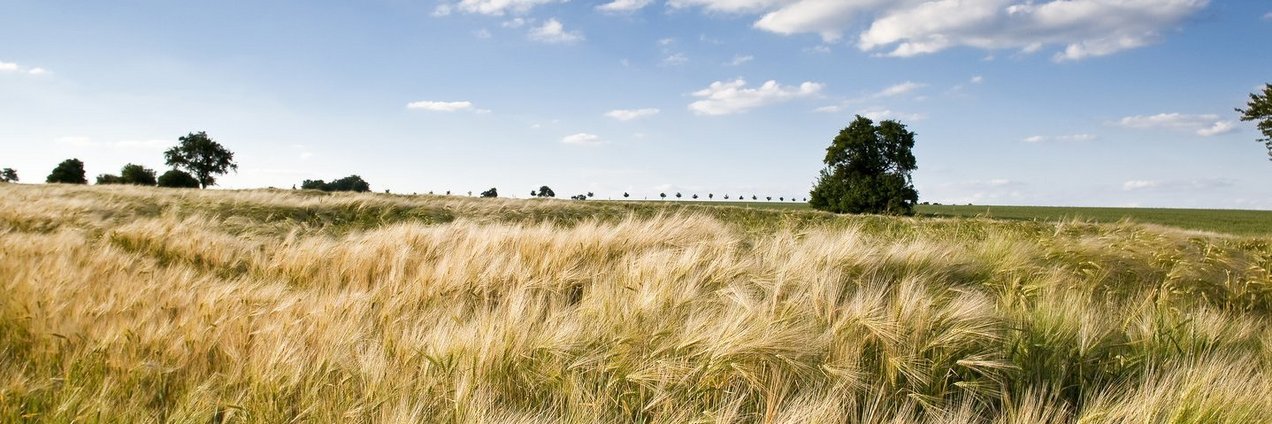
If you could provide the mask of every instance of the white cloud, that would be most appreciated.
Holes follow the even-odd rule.
[[[446,112],[469,111],[480,113],[487,113],[489,110],[475,108],[474,104],[469,101],[415,101],[407,104],[406,108],[438,112]]]
[[[1225,188],[1234,186],[1235,182],[1229,179],[1221,178],[1201,178],[1203,179],[1162,181],[1154,180],[1131,180],[1124,182],[1122,187],[1124,191],[1140,191],[1151,190],[1174,191],[1205,191]]]
[[[1142,115],[1125,117],[1118,121],[1119,125],[1129,128],[1142,129],[1162,129],[1191,132],[1204,137],[1225,134],[1236,130],[1234,122],[1222,120],[1218,115],[1210,114],[1193,115],[1176,113],[1162,113],[1154,115]]]
[[[660,113],[660,110],[656,108],[644,108],[640,109],[625,109],[613,110],[605,113],[605,116],[622,121],[629,121],[644,117],[652,116]]]
[[[100,143],[94,142],[90,137],[76,136],[66,136],[57,138],[55,141],[59,144],[67,145],[73,147],[96,147],[100,146]]]
[[[1272,21],[1272,12],[1269,12],[1262,16],[1264,20]]]
[[[924,115],[916,113],[905,113],[894,111],[890,109],[882,107],[873,107],[857,111],[856,113],[873,121],[890,120],[917,121],[925,119]]]
[[[20,69],[17,63],[0,62],[0,71],[5,72],[14,72]]]
[[[462,12],[497,16],[501,16],[508,13],[525,13],[537,6],[545,4],[560,2],[566,0],[462,0],[456,3],[439,5],[434,12],[434,16],[445,16],[456,10]]]
[[[822,84],[811,82],[804,82],[797,87],[791,86],[783,86],[772,80],[768,81],[756,88],[746,88],[747,83],[742,78],[730,82],[718,81],[711,83],[707,88],[691,93],[696,97],[703,98],[690,104],[689,109],[698,115],[711,115],[715,116],[739,113],[752,109],[798,98],[816,95],[823,88]]]
[[[664,57],[661,63],[662,66],[676,66],[681,65],[688,62],[689,60],[688,56],[683,53],[674,53],[668,55]]]
[[[34,76],[44,75],[49,72],[45,69],[40,67],[29,68],[29,69],[22,66],[17,63],[6,62],[0,61],[0,73],[22,73]]]
[[[964,46],[988,50],[1015,49],[1030,53],[1052,46],[1060,48],[1052,57],[1057,61],[1077,60],[1110,54],[1151,44],[1159,39],[1162,33],[1172,29],[1207,6],[1211,0],[668,0],[672,8],[698,7],[711,12],[761,15],[754,23],[755,28],[779,34],[819,34],[826,43],[839,40],[859,22],[869,22],[856,36],[857,46],[864,51],[876,51],[888,56],[905,57],[932,53],[959,46]]]
[[[970,83],[975,84],[979,84],[983,83],[984,79],[983,76],[978,75],[971,77],[970,82]]]
[[[632,12],[643,8],[652,3],[652,0],[614,0],[609,3],[597,6],[596,9],[603,12],[615,13]]]
[[[926,84],[915,83],[910,81],[907,81],[902,83],[891,86],[875,94],[875,98],[892,97],[909,93],[926,86]]]
[[[735,55],[733,59],[725,64],[727,66],[739,66],[748,62],[754,60],[754,56],[750,55],[743,55],[739,54]]]
[[[31,75],[42,75],[48,73],[46,72],[48,71],[43,68],[36,67],[31,69],[26,72]]]
[[[821,113],[835,113],[840,112],[846,109],[846,107],[842,105],[831,105],[819,107],[813,110],[814,112]]]
[[[587,133],[578,133],[564,137],[561,142],[565,144],[578,145],[597,145],[605,143],[598,135]]]
[[[514,29],[519,28],[532,21],[520,17],[519,17],[508,20],[501,23],[501,26],[505,28],[510,28]]]
[[[1084,133],[1077,134],[1054,136],[1048,136],[1036,135],[1025,138],[1022,141],[1029,143],[1056,142],[1082,142],[1094,140],[1098,138],[1096,135]]]
[[[578,31],[565,31],[563,24],[554,18],[551,18],[540,26],[530,29],[528,36],[531,40],[536,41],[555,44],[562,43],[572,43],[584,40],[584,37],[582,33]]]

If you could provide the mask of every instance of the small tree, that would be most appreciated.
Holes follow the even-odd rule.
[[[121,177],[111,174],[101,174],[95,177],[95,184],[100,185],[123,184]]]
[[[1242,113],[1241,121],[1257,121],[1257,127],[1264,137],[1256,140],[1263,142],[1268,150],[1269,160],[1272,160],[1272,84],[1265,84],[1262,94],[1250,94],[1250,100],[1247,105],[1247,109],[1236,109],[1237,112]]]
[[[498,197],[497,189],[495,188],[491,188],[488,190],[484,191],[480,193],[480,196],[484,198],[494,198]]]
[[[758,198],[756,195],[752,195],[750,199],[754,201],[759,199]]]
[[[700,197],[696,194],[691,195],[692,199],[696,199],[695,200],[699,198]]]
[[[729,200],[730,196],[726,194],[726,195],[723,196],[724,201],[725,200]]]
[[[10,168],[5,168],[2,170],[0,170],[0,183],[14,183],[20,181],[17,173],[14,169]]]
[[[766,196],[766,201],[771,201],[772,199],[772,197],[770,196]]]
[[[624,198],[628,198],[630,196],[629,193],[625,192],[624,191],[623,196]]]
[[[87,184],[83,162],[77,159],[73,158],[64,161],[55,167],[46,179],[46,183],[83,184]]]
[[[174,169],[166,172],[157,178],[157,184],[160,187],[175,188],[199,188],[200,184],[198,180],[189,173],[179,170]]]
[[[708,194],[708,200],[713,199],[714,195],[711,193]]]
[[[682,194],[678,192],[675,195],[676,198],[678,199],[682,198]]]
[[[589,198],[590,198],[594,197],[594,193],[589,191],[589,192],[586,193],[586,197]]]
[[[548,186],[544,185],[539,188],[537,194],[533,191],[531,192],[531,196],[535,196],[543,198],[555,198],[555,192]]]
[[[861,213],[912,214],[918,195],[912,184],[910,173],[918,167],[912,152],[915,135],[899,122],[891,120],[882,121],[877,125],[868,118],[857,116],[855,120],[838,134],[827,149],[824,161],[827,167],[822,170],[814,188],[810,194],[810,205],[816,209],[840,213]]]
[[[664,200],[666,199],[667,195],[664,193],[660,193],[659,196]]]
[[[370,192],[370,184],[357,175],[350,175],[350,176],[338,179],[328,183],[321,180],[304,180],[301,185],[301,188],[306,189],[319,190],[329,192],[345,191],[358,192]]]
[[[201,189],[216,184],[216,176],[224,174],[231,170],[237,171],[237,164],[233,161],[234,154],[209,137],[203,131],[196,133],[190,133],[186,136],[180,137],[178,145],[164,152],[167,165],[186,170],[198,180]]]
[[[149,186],[153,186],[157,184],[156,172],[152,169],[147,168],[141,165],[128,163],[121,170],[120,177],[121,183],[126,184]]]

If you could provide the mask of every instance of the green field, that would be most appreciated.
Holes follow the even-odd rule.
[[[1019,206],[958,205],[919,205],[916,212],[919,216],[934,217],[975,217],[1008,220],[1043,221],[1047,222],[1077,220],[1092,222],[1114,223],[1126,220],[1138,223],[1162,225],[1185,229],[1244,235],[1263,235],[1272,234],[1272,211],[1203,209],[1141,208]],[[810,210],[808,204],[803,202],[713,202],[694,201],[679,203],[789,210]]]

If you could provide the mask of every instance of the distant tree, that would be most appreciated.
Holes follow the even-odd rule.
[[[766,201],[771,201],[772,199],[772,197],[770,196],[766,196]]]
[[[152,169],[136,164],[128,163],[121,169],[120,178],[122,184],[127,184],[149,186],[153,186],[157,184],[156,172]]]
[[[586,195],[587,198],[590,198],[594,197],[594,193],[592,192],[587,192]]]
[[[450,192],[449,190],[445,192],[446,197],[451,195],[451,190]]]
[[[1242,113],[1241,121],[1257,121],[1257,127],[1264,137],[1256,140],[1263,142],[1268,150],[1269,160],[1272,160],[1272,84],[1265,84],[1262,94],[1250,94],[1250,101],[1248,102],[1247,109],[1236,109],[1237,112]]]
[[[676,198],[678,199],[682,198],[682,194],[678,192],[675,195]]]
[[[625,192],[624,191],[623,196],[624,198],[628,198],[630,196],[629,193]]]
[[[304,180],[301,185],[301,189],[318,190],[329,192],[370,192],[370,184],[357,175],[350,175],[350,176],[334,180],[328,183],[323,180]]]
[[[95,184],[100,185],[113,185],[122,184],[121,177],[111,174],[100,174],[95,177]]]
[[[779,201],[785,201],[784,197],[779,197]]]
[[[495,188],[491,188],[488,190],[484,191],[480,193],[480,196],[484,198],[493,198],[498,197],[497,189]]]
[[[758,200],[758,197],[756,195],[752,195],[751,198],[751,200]]]
[[[166,172],[157,178],[157,184],[159,187],[178,188],[200,188],[199,182],[195,177],[188,173],[180,170],[173,169]]]
[[[57,165],[46,179],[46,183],[84,184],[87,184],[83,162],[77,159],[73,158],[64,161]]]
[[[467,194],[470,198],[472,195],[472,191],[468,191]]]
[[[664,193],[660,193],[659,195],[662,199],[666,200],[664,199],[668,196]]]
[[[696,194],[691,195],[692,199],[697,199],[700,197]]]
[[[10,168],[5,168],[2,170],[0,170],[0,183],[11,183],[18,182],[19,178],[17,173],[14,169]]]
[[[585,194],[581,194],[577,195],[571,196],[571,199],[574,200],[583,201],[588,199],[588,196]]]
[[[545,198],[555,198],[555,192],[548,186],[544,185],[539,188],[537,194],[533,191],[531,192],[531,196],[535,196]]]
[[[727,194],[723,196],[724,201],[725,200],[727,200],[731,197]]]
[[[708,199],[713,199],[714,196],[713,193],[709,193],[708,195]]]
[[[838,134],[827,149],[824,161],[825,165],[810,195],[812,208],[838,213],[861,213],[912,214],[918,195],[912,183],[911,172],[918,168],[912,152],[916,134],[906,129],[905,125],[893,120],[884,120],[877,125],[868,118],[857,116],[855,120]]]
[[[187,170],[199,183],[201,189],[216,184],[216,176],[224,174],[231,170],[237,170],[237,165],[233,160],[234,154],[209,137],[203,131],[196,133],[190,133],[186,136],[180,137],[178,145],[164,152],[166,163],[174,168]]]

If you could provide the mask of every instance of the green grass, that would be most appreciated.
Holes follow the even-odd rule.
[[[1116,223],[1126,220],[1138,223],[1161,225],[1184,229],[1206,231],[1239,235],[1272,235],[1272,211],[1207,209],[1077,207],[960,205],[920,205],[916,211],[917,215],[925,217],[976,217],[1002,220],[1054,222],[1058,221],[1079,220],[1104,223]],[[762,209],[795,210],[811,210],[807,203],[791,202],[681,201],[676,203],[744,207]]]

